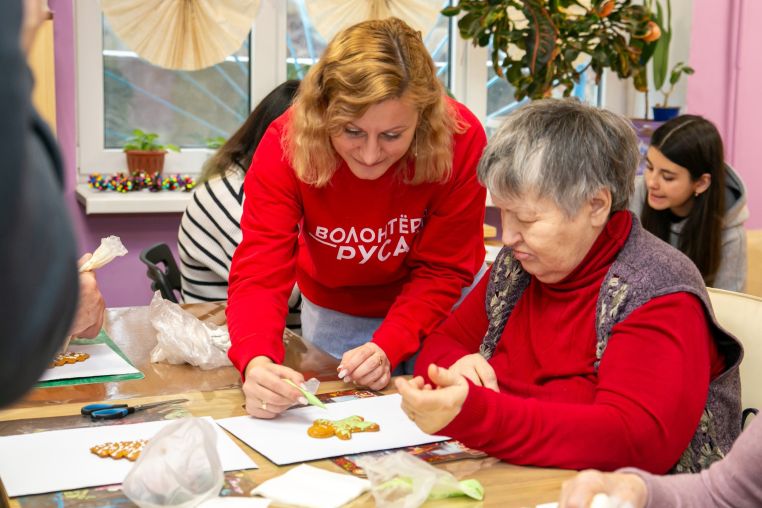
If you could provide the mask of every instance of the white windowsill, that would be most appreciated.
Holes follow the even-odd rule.
[[[176,191],[167,191],[151,192],[146,190],[123,193],[111,191],[98,191],[90,189],[87,184],[78,184],[76,188],[76,198],[84,207],[87,215],[98,214],[129,214],[152,213],[183,213],[192,195],[192,192]]]

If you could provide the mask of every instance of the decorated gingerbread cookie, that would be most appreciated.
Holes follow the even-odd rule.
[[[310,437],[317,438],[327,438],[335,435],[338,438],[342,440],[349,440],[354,432],[376,432],[380,430],[380,426],[374,422],[365,421],[363,417],[355,415],[339,420],[316,419],[308,429],[307,432]]]
[[[76,352],[66,352],[58,354],[51,364],[51,367],[57,367],[62,366],[68,364],[73,364],[79,362],[83,362],[88,359],[90,355],[86,353]]]
[[[90,451],[98,456],[102,458],[107,458],[120,459],[125,458],[131,461],[136,461],[148,440],[138,440],[136,441],[131,441],[109,442],[91,447]]]

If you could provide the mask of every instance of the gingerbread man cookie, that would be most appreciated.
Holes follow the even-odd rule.
[[[357,415],[334,421],[325,419],[316,419],[308,429],[307,432],[310,437],[317,438],[327,438],[335,435],[338,438],[342,440],[350,440],[353,432],[376,432],[380,430],[380,426],[374,422],[365,421],[363,417]]]
[[[91,447],[90,451],[98,456],[102,458],[107,458],[120,459],[125,458],[131,461],[136,461],[148,440],[138,440],[136,441],[131,441],[109,442]]]
[[[51,364],[51,367],[57,367],[62,366],[66,364],[73,364],[79,362],[83,362],[88,359],[90,355],[86,353],[76,352],[66,352],[58,354]]]

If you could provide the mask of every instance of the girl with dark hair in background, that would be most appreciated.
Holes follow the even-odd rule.
[[[299,86],[299,80],[289,80],[278,86],[261,101],[241,126],[205,165],[197,188],[183,216],[179,230],[178,243],[181,261],[182,293],[186,303],[223,300],[227,300],[228,276],[233,254],[242,237],[240,222],[243,209],[243,181],[252,159],[253,154],[271,123],[288,109]],[[293,300],[298,300],[298,290],[294,290]]]
[[[637,178],[635,194],[632,204],[633,210],[640,218],[645,229],[676,247],[690,258],[698,268],[707,286],[740,292],[744,290],[746,278],[746,239],[743,224],[748,217],[745,187],[738,175],[724,162],[723,145],[719,133],[713,124],[700,116],[683,115],[665,123],[654,132],[647,156],[647,166],[643,176]]]

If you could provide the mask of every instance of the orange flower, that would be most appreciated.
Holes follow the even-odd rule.
[[[658,40],[661,36],[661,30],[658,24],[653,21],[649,21],[647,25],[647,29],[646,34],[641,38],[646,42],[652,42]]]
[[[600,18],[604,18],[610,15],[614,8],[615,4],[615,0],[606,0],[600,7],[597,13]]]

